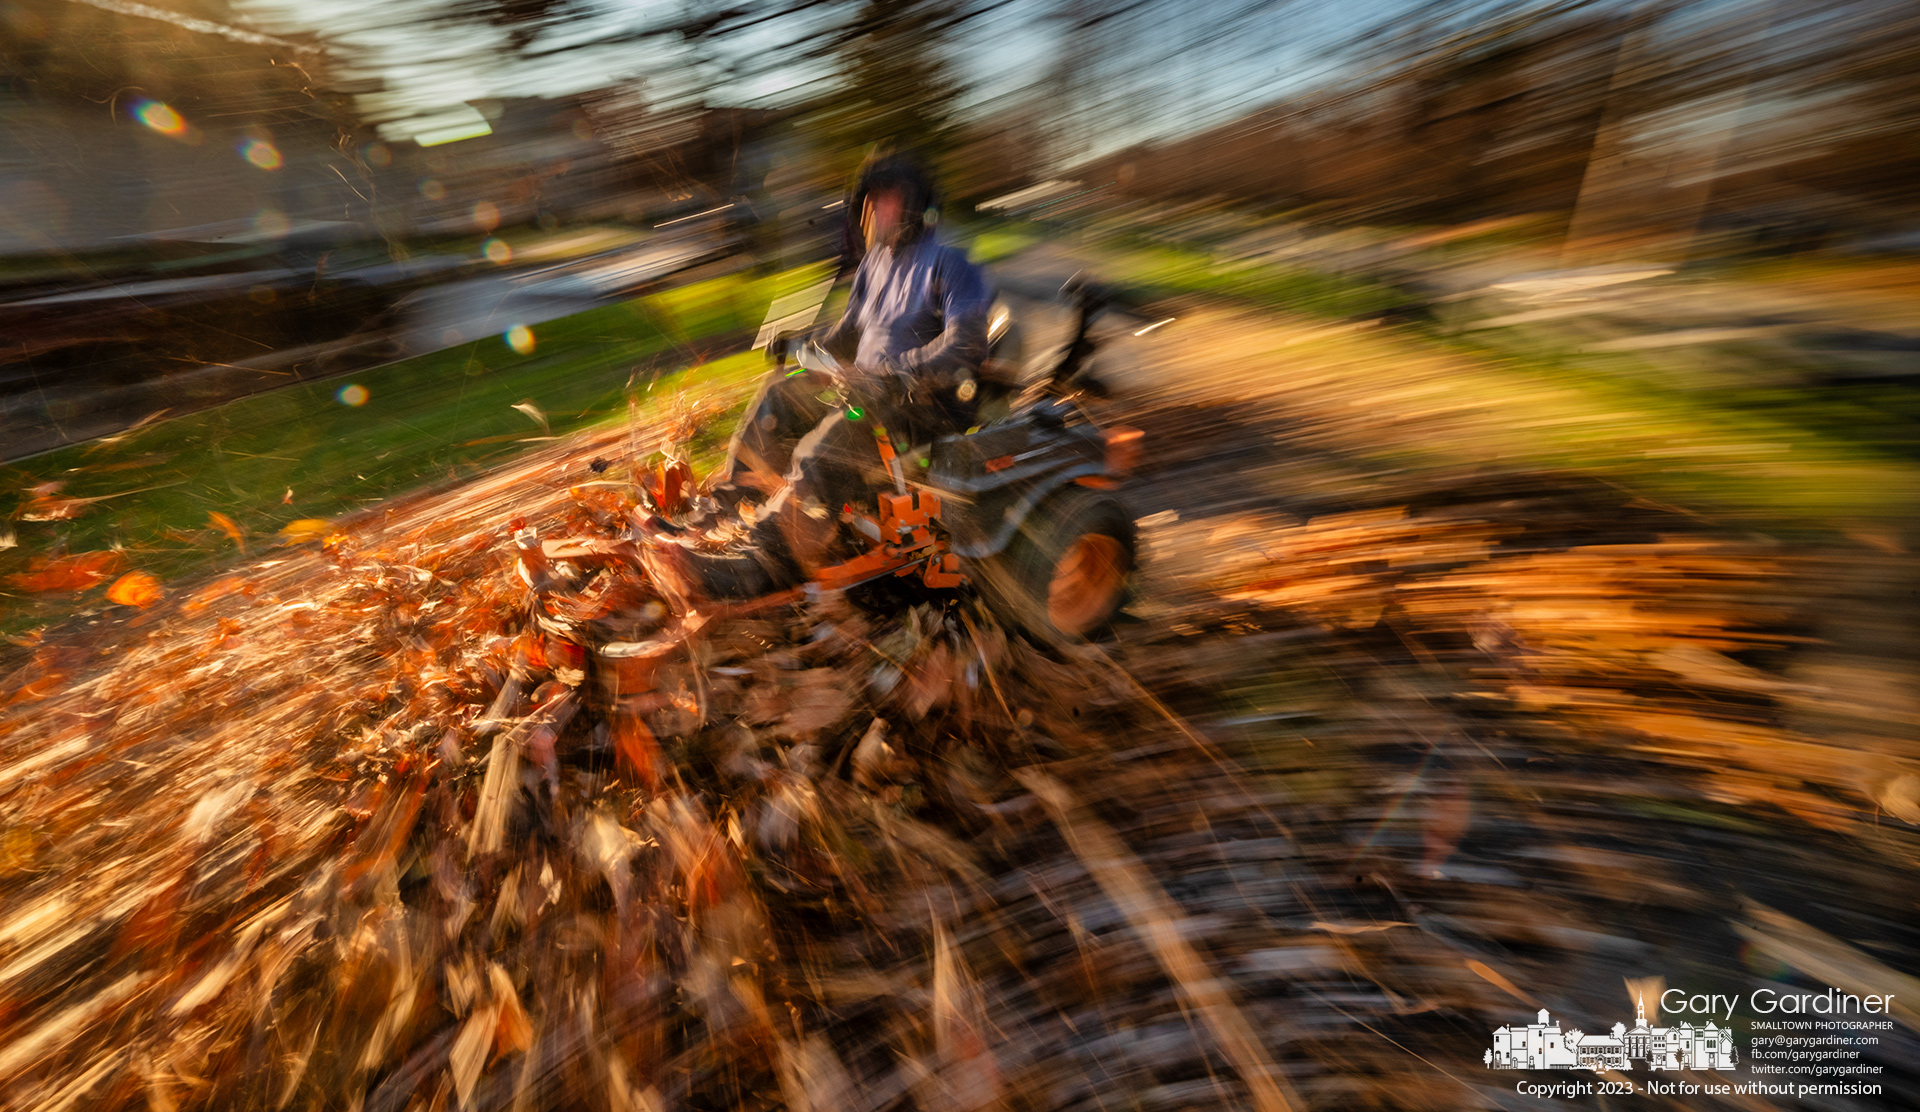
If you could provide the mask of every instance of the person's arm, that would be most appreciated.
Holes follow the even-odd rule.
[[[849,293],[844,313],[838,322],[818,337],[821,348],[845,364],[851,365],[857,352],[860,336],[859,315],[865,302],[868,269],[864,264],[856,271]]]
[[[992,296],[983,272],[956,250],[944,253],[935,273],[944,322],[943,331],[928,343],[898,357],[899,368],[917,381],[938,387],[977,371],[988,354],[988,319]]]

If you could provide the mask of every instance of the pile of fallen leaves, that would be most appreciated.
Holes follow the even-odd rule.
[[[1522,516],[1503,517],[1483,505],[1416,511],[1403,506],[1281,523],[1241,519],[1213,527],[1211,541],[1224,555],[1208,585],[1217,597],[1279,609],[1330,630],[1387,629],[1416,657],[1458,684],[1454,693],[1511,711],[1544,737],[1558,736],[1573,747],[1646,759],[1686,773],[1715,801],[1778,807],[1812,824],[1842,830],[1880,808],[1907,822],[1920,821],[1920,767],[1908,745],[1919,718],[1911,660],[1853,655],[1843,647],[1902,634],[1901,618],[1852,595],[1858,581],[1899,565],[1875,554],[1793,551],[1773,542],[1690,531],[1605,543],[1535,543]]]
[[[998,876],[1078,806],[1068,787],[1025,766],[1099,748],[1092,721],[1126,702],[1113,677],[1013,640],[976,607],[941,599],[867,613],[839,597],[781,597],[742,607],[689,608],[655,587],[626,538],[632,488],[586,466],[577,449],[353,526],[151,605],[116,629],[51,637],[12,678],[0,738],[0,1085],[19,1108],[882,1107],[910,1096],[923,1107],[994,1108],[1022,1083],[1044,1093],[1055,1062],[1006,1052],[1008,1032],[991,1030],[968,954],[1012,954]],[[1186,1007],[1164,979],[1197,960],[1177,942],[1130,976],[1158,979],[1158,1008]],[[1263,1054],[1239,1021],[1237,1054],[1250,1063]],[[1276,1083],[1255,1063],[1245,1084],[1271,1097]],[[1092,973],[1065,956],[1067,985]],[[1116,864],[1102,882],[1141,884]],[[1094,975],[1118,990],[1129,974]]]
[[[626,534],[634,494],[623,469],[587,466],[610,442],[575,444],[484,480],[329,528],[234,573],[151,600],[113,628],[54,632],[10,678],[0,720],[0,1088],[8,1108],[1096,1109],[1124,1095],[1140,1108],[1499,1107],[1509,1079],[1477,1068],[1490,1026],[1588,992],[1612,1009],[1620,977],[1662,968],[1639,916],[1662,907],[1685,950],[1739,910],[1693,883],[1694,826],[1594,803],[1765,802],[1815,829],[1853,830],[1876,805],[1903,816],[1900,686],[1833,650],[1846,609],[1789,555],[1752,542],[1675,537],[1546,544],[1523,515],[1475,507],[1147,525],[1149,606],[1168,610],[1115,646],[1043,653],[957,598],[861,609],[842,596],[794,594],[747,606],[687,605],[649,580]],[[1759,907],[1732,926],[1757,954],[1877,985],[1901,974],[1799,920]],[[1771,869],[1807,872],[1821,850],[1760,832]]]

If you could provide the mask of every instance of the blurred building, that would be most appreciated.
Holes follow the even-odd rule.
[[[378,91],[377,84],[333,79],[319,44],[257,34],[231,25],[224,0],[192,0],[177,7],[183,23],[106,10],[70,0],[7,0],[0,60],[0,254],[95,253],[154,243],[260,244],[288,238],[326,243],[470,235],[517,224],[612,218],[651,223],[759,187],[778,153],[782,113],[697,107],[655,112],[619,88],[561,97],[490,100],[470,106],[486,124],[477,136],[426,148],[409,138],[386,141],[354,111],[357,95]]]

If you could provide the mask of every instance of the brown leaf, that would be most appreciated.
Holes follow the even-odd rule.
[[[929,711],[950,702],[957,673],[956,661],[949,645],[943,642],[910,670],[906,699],[907,707],[916,718],[924,718]]]
[[[975,1112],[1002,1107],[1004,1080],[986,1033],[985,1009],[963,959],[944,928],[935,928],[934,974],[932,987],[933,1027],[945,1100],[938,1102],[958,1111]]]
[[[835,670],[820,668],[801,673],[801,685],[792,691],[789,700],[789,711],[776,730],[794,738],[804,740],[837,721],[853,706],[854,697],[843,676]]]
[[[895,759],[895,751],[886,739],[888,723],[883,719],[875,718],[856,745],[852,758],[855,783],[868,790],[875,790],[890,773]]]
[[[692,912],[716,906],[733,893],[744,880],[732,846],[719,832],[702,823],[697,834],[689,830],[688,854],[684,861],[684,874],[688,907]]]
[[[632,696],[652,691],[656,685],[656,674],[661,664],[679,648],[683,639],[677,632],[634,642],[615,641],[600,645],[594,652],[599,665],[598,679],[610,697]]]
[[[214,601],[237,592],[251,593],[249,581],[239,576],[227,576],[213,582],[195,592],[183,606],[186,611],[197,612],[204,609]]]
[[[1910,1003],[1894,1004],[1896,994],[1901,1001],[1920,1000],[1920,979],[1894,969],[1849,942],[1835,938],[1777,910],[1753,902],[1745,903],[1746,922],[1731,922],[1732,929],[1753,946],[1817,981],[1857,995],[1884,994],[1889,1012],[1913,1028],[1920,1019],[1920,1008]]]
[[[1252,1106],[1262,1112],[1291,1112],[1297,1098],[1289,1097],[1287,1081],[1269,1058],[1255,1028],[1230,995],[1225,985],[1183,935],[1181,910],[1144,865],[1105,824],[1080,805],[1063,784],[1035,768],[1015,770],[1014,776],[1042,801],[1077,857],[1151,950],[1191,1010],[1201,1016],[1249,1089]]]
[[[85,499],[60,497],[57,492],[65,485],[56,481],[36,485],[31,490],[31,497],[22,504],[16,515],[19,519],[32,522],[64,521],[79,516],[95,499]]]
[[[1911,772],[1899,774],[1880,786],[1875,798],[1888,812],[1903,821],[1912,824],[1920,824],[1920,778]]]
[[[354,853],[342,873],[342,880],[350,890],[359,890],[365,881],[375,878],[395,863],[413,830],[425,797],[427,778],[423,767],[413,775],[412,780],[385,794],[385,798],[377,805],[376,818],[361,832],[354,847]]]
[[[525,1051],[532,1047],[532,1025],[510,977],[501,965],[490,962],[487,971],[494,1004],[498,1010],[498,1021],[495,1028],[493,1042],[493,1057],[498,1057],[512,1050]]]

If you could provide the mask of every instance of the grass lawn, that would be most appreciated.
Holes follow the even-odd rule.
[[[1302,389],[1316,372],[1346,405],[1361,405],[1407,434],[1404,440],[1383,433],[1369,444],[1373,455],[1415,469],[1497,462],[1502,468],[1568,470],[1609,477],[1634,490],[1710,517],[1726,517],[1781,535],[1840,531],[1895,536],[1910,525],[1920,498],[1920,466],[1840,435],[1709,395],[1673,389],[1606,368],[1496,355],[1478,347],[1437,341],[1413,329],[1372,329],[1299,344],[1293,357]],[[1371,374],[1373,385],[1356,395],[1355,377]],[[1309,371],[1309,363],[1340,370]]]
[[[1195,294],[1226,297],[1290,311],[1333,316],[1354,316],[1385,310],[1405,300],[1394,291],[1362,278],[1330,274],[1303,267],[1258,262],[1221,264],[1206,250],[1137,240],[1126,236],[1102,246],[1108,261],[1102,278],[1156,296]]]
[[[1414,413],[1479,413],[1485,417],[1444,440],[1376,441],[1371,450],[1382,461],[1416,467],[1498,457],[1504,466],[1571,469],[1615,478],[1635,488],[1710,515],[1724,512],[1768,528],[1868,531],[1897,535],[1911,524],[1920,498],[1920,468],[1910,448],[1916,402],[1910,388],[1844,394],[1779,384],[1711,390],[1689,388],[1657,360],[1626,353],[1580,354],[1555,344],[1549,333],[1518,329],[1500,337],[1440,335],[1418,326],[1332,334],[1298,349],[1298,358],[1318,355],[1335,367],[1381,369],[1335,373],[1377,376],[1368,404],[1388,410],[1404,406]],[[1376,308],[1377,289],[1360,280],[1265,263],[1235,268],[1216,268],[1205,251],[1115,238],[1097,248],[1103,277],[1150,291],[1186,292],[1304,316],[1351,317]],[[1354,380],[1336,386],[1342,392],[1363,389]]]
[[[629,391],[647,416],[657,414],[684,388],[730,393],[737,407],[764,364],[754,353],[720,358],[723,343],[757,328],[773,298],[819,280],[826,270],[811,266],[768,277],[723,276],[537,325],[517,349],[504,337],[493,337],[331,380],[303,383],[159,423],[107,440],[72,446],[6,466],[0,481],[21,499],[12,519],[0,525],[0,539],[16,542],[0,551],[0,630],[12,634],[100,601],[100,587],[76,594],[30,592],[9,578],[50,557],[117,548],[129,566],[171,581],[236,557],[239,545],[212,514],[231,519],[252,552],[276,542],[278,532],[294,520],[335,518],[423,485],[471,476],[531,446],[593,425],[627,420]],[[95,499],[69,520],[33,521],[32,487],[60,482],[59,498]],[[711,456],[724,441],[725,429],[715,426],[696,440],[695,448]]]
[[[990,265],[1017,254],[1038,243],[1042,237],[1038,229],[1024,222],[1009,221],[979,224],[973,229],[962,228],[959,234],[964,239],[970,238],[967,255],[978,265]]]

